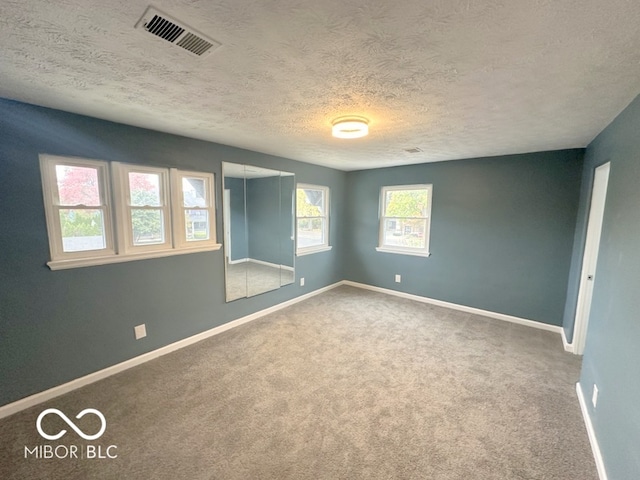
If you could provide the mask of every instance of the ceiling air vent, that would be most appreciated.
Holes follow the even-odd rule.
[[[172,44],[181,48],[195,56],[203,57],[208,55],[218,48],[221,44],[201,34],[192,28],[183,23],[176,20],[152,7],[149,7],[134,28],[142,29]]]

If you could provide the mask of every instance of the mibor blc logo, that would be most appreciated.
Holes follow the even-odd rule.
[[[89,413],[96,415],[101,421],[101,428],[95,435],[88,435],[81,431],[64,413],[57,409],[53,408],[49,408],[40,413],[36,422],[36,427],[40,435],[47,440],[57,440],[66,434],[67,430],[62,430],[58,433],[54,435],[49,435],[42,430],[42,421],[45,416],[49,414],[55,414],[63,420],[82,438],[86,440],[95,440],[101,437],[104,433],[106,429],[106,420],[103,414],[96,409],[90,408],[82,410],[75,418],[79,419]]]
[[[30,448],[25,445],[24,458],[47,459],[117,459],[117,445],[111,445],[107,446],[90,444],[54,444],[42,444]],[[36,428],[41,437],[50,441],[57,441],[67,434],[68,430],[63,428],[56,432],[45,431],[42,424],[44,418],[48,415],[56,415],[62,420],[81,438],[86,441],[93,441],[98,439],[105,433],[107,424],[105,417],[99,410],[92,408],[85,409],[76,415],[75,419],[79,420],[86,415],[95,415],[100,421],[100,427],[96,433],[86,433],[82,430],[60,410],[53,408],[48,408],[40,413],[36,421]]]

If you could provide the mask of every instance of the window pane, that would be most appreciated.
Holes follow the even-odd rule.
[[[106,244],[103,213],[101,210],[77,209],[61,209],[59,212],[64,252],[71,252],[106,249]]]
[[[297,247],[301,248],[313,246],[324,245],[325,243],[324,226],[324,219],[320,218],[299,218],[297,221]]]
[[[324,191],[316,189],[297,189],[296,208],[298,217],[302,217],[325,216],[325,204]]]
[[[69,206],[77,205],[94,206],[101,206],[100,193],[100,188],[98,178],[98,169],[96,168],[61,165],[56,165],[56,174],[60,205]]]
[[[129,172],[129,183],[131,202],[131,206],[161,206],[160,187],[160,174],[151,173]]]
[[[202,178],[193,178],[183,177],[182,181],[183,199],[183,207],[207,207],[206,192],[206,180]]]
[[[394,219],[385,219],[383,235],[383,245],[408,248],[425,248],[426,242],[425,234],[426,230],[426,219],[418,219],[396,218]]]
[[[186,237],[187,241],[193,241],[210,240],[208,210],[192,210],[189,209],[185,210],[186,232]]]
[[[163,211],[155,209],[132,209],[131,212],[133,235],[133,245],[140,245],[161,244],[165,242],[164,233],[164,226]]]
[[[394,190],[386,192],[385,199],[385,207],[384,216],[395,217],[420,217],[426,216],[427,208],[428,194],[427,190]]]

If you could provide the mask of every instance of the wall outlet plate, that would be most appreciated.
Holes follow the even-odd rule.
[[[597,386],[598,385],[594,384],[593,389],[592,399],[592,403],[594,408],[595,409],[597,405],[599,391]]]
[[[396,274],[395,277],[395,282],[397,283],[401,283],[401,276],[400,274]]]
[[[146,332],[146,327],[145,323],[140,325],[134,327],[135,338],[138,339],[136,340],[146,337],[147,333]]]
[[[300,286],[304,286],[305,284],[305,278],[303,277],[301,278],[300,279]]]

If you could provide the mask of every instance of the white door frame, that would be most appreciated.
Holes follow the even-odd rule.
[[[580,280],[572,343],[573,347],[573,353],[579,355],[583,354],[585,346],[595,278],[598,254],[601,235],[610,167],[610,161],[595,169],[587,227],[586,238]]]
[[[231,262],[231,236],[230,213],[230,189],[224,189],[223,202],[223,217],[224,229],[225,255],[227,258],[227,262]]]

